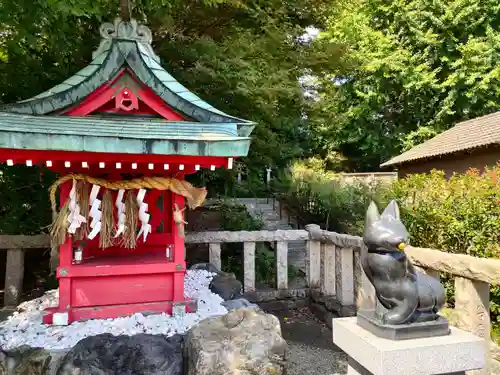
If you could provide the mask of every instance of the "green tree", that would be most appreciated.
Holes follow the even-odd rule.
[[[342,2],[332,9],[326,30],[321,37],[321,43],[342,44],[346,50],[344,69],[333,69],[320,77],[323,89],[321,98],[310,116],[320,152],[325,156],[335,151],[347,158],[342,167],[356,171],[376,170],[381,162],[451,126],[459,121],[493,112],[500,108],[500,70],[498,63],[500,56],[500,3],[492,0],[439,0],[435,1],[417,0],[357,0]]]
[[[166,68],[181,82],[210,103],[231,114],[256,121],[250,155],[242,160],[255,180],[268,164],[283,167],[292,159],[301,155],[309,148],[303,116],[306,106],[298,79],[307,70],[313,70],[332,61],[335,51],[309,46],[295,41],[307,25],[323,23],[332,0],[295,0],[284,2],[277,0],[136,0],[132,12],[134,17],[149,26],[153,32],[154,47]],[[111,20],[118,14],[119,0],[5,0],[0,3],[0,101],[5,103],[25,99],[56,85],[88,64],[93,50],[99,45],[98,28],[102,22]],[[11,181],[20,181],[23,172],[26,179],[24,195],[46,195],[46,189],[28,182],[32,177],[32,171],[21,168],[15,171],[15,179],[9,177],[10,169],[5,170],[5,177],[0,183],[0,195],[12,188]],[[222,183],[235,178],[230,172],[223,171],[210,173],[209,190],[220,191]],[[10,221],[15,216],[3,211],[2,220]],[[49,223],[35,224],[33,231]],[[0,227],[12,228],[4,222]]]

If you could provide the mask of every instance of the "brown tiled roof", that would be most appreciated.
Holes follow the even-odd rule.
[[[459,123],[450,129],[419,145],[397,156],[382,164],[381,167],[393,166],[423,159],[431,158],[453,153],[470,150],[478,147],[482,147],[500,143],[500,111],[495,113],[469,120]]]

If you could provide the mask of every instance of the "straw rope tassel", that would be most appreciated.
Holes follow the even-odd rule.
[[[177,227],[179,236],[182,238],[186,237],[185,236],[185,225],[188,224],[184,219],[183,217],[183,213],[185,210],[185,206],[183,209],[179,209],[179,207],[176,202],[175,204],[174,202],[173,219]]]
[[[199,207],[206,198],[207,192],[205,188],[195,188],[187,181],[164,177],[145,177],[121,181],[109,181],[81,174],[69,174],[58,179],[49,189],[52,210],[57,213],[56,196],[57,188],[62,184],[70,180],[84,181],[94,185],[97,185],[110,190],[118,190],[123,189],[127,190],[136,189],[146,189],[169,190],[186,198],[188,207],[192,209]]]
[[[56,193],[59,186],[70,180],[86,185],[87,183],[92,185],[90,196],[82,197],[82,193],[77,191],[77,197],[82,205],[88,199],[88,203],[85,208],[80,207],[82,216],[88,211],[88,216],[92,219],[89,225],[84,222],[80,223],[81,228],[85,230],[83,238],[87,232],[87,228],[83,225],[90,227],[89,239],[95,238],[101,231],[102,224],[101,219],[103,215],[101,201],[97,197],[101,187],[110,190],[118,191],[129,190],[123,211],[123,197],[115,202],[118,214],[118,227],[115,236],[122,235],[124,245],[129,248],[135,247],[138,212],[142,214],[140,219],[141,223],[141,230],[145,241],[147,236],[151,231],[149,221],[150,214],[147,213],[147,205],[142,201],[133,196],[133,190],[157,189],[162,191],[169,190],[186,198],[187,206],[192,209],[202,206],[208,191],[204,188],[195,188],[187,181],[164,177],[143,177],[130,180],[116,181],[110,181],[81,174],[70,174],[60,178],[51,185],[49,192],[54,221],[51,226],[51,236],[55,251],[57,245],[64,243],[70,222],[68,220],[70,209],[69,205],[73,203],[71,197],[63,205],[59,213],[57,209]],[[179,231],[181,235],[184,228],[183,222]],[[121,223],[124,227],[120,233],[120,227]],[[105,231],[109,232],[108,224]],[[83,190],[88,191],[88,187]]]

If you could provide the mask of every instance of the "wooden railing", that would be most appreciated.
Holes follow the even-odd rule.
[[[339,315],[343,315],[345,311],[355,311],[356,307],[374,303],[375,298],[373,288],[362,271],[360,263],[360,254],[366,250],[361,237],[346,235],[322,230],[316,225],[307,225],[304,230],[248,231],[228,232],[229,231],[188,233],[186,237],[186,243],[209,244],[209,261],[221,269],[221,243],[243,243],[244,287],[245,292],[255,292],[255,249],[258,242],[275,242],[277,275],[276,288],[279,292],[288,289],[288,241],[307,241],[308,253],[307,270],[308,288],[326,297],[334,299],[334,304]],[[471,256],[447,253],[436,250],[410,247],[405,251],[415,265],[434,277],[439,277],[440,273],[453,276],[455,281],[455,314],[458,318],[456,324],[462,328],[489,340],[491,327],[489,300],[490,285],[500,285],[500,260],[475,258]],[[0,236],[0,250],[7,250],[6,282],[4,302],[9,306],[17,304],[20,295],[24,272],[24,251],[31,249],[49,248],[49,239],[47,235],[27,236],[5,236]]]
[[[24,252],[34,249],[39,249],[50,248],[50,240],[48,235],[40,234],[42,235],[25,236],[27,235],[0,235],[0,251],[7,251],[5,276],[4,299],[4,305],[8,307],[17,305],[21,296],[24,277]]]
[[[452,254],[430,249],[418,248],[409,248],[405,251],[413,263],[429,275],[439,279],[441,274],[451,275],[454,279],[455,291],[455,300],[454,309],[450,315],[451,323],[458,327],[485,339],[486,352],[498,353],[498,347],[491,342],[490,299],[490,293],[491,285],[500,285],[500,260],[480,258],[459,254]],[[479,374],[490,374],[491,366],[491,355],[487,355],[485,368]]]
[[[257,231],[249,232],[245,231],[231,232],[227,231],[187,233],[185,240],[186,244],[209,244],[209,261],[220,269],[222,265],[221,258],[221,243],[243,243],[243,286],[245,292],[254,292],[256,279],[255,270],[255,255],[256,243],[262,242],[275,243],[276,259],[276,291],[285,291],[289,289],[288,270],[288,241],[308,241],[309,256],[308,261],[308,288],[316,289],[326,296],[337,296],[340,303],[339,308],[343,306],[354,307],[355,300],[354,293],[353,250],[349,248],[344,249],[335,246],[330,243],[321,243],[320,238],[311,238],[311,233],[307,230],[279,230],[275,231]],[[33,249],[49,248],[50,244],[48,236],[44,235],[30,236],[14,236],[2,235],[0,239],[0,250],[7,250],[7,261],[4,302],[5,306],[15,306],[18,302],[21,295],[24,272],[24,252]]]
[[[217,232],[202,232],[186,234],[185,243],[209,243],[209,261],[221,270],[221,243],[243,243],[243,271],[244,275],[243,286],[245,292],[255,291],[255,253],[256,243],[261,242],[271,242],[276,243],[276,257],[277,289],[288,289],[288,241],[308,240],[309,236],[308,232],[304,230],[279,230],[275,231],[243,231],[231,232],[227,231]]]

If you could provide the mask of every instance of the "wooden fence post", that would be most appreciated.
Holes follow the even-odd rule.
[[[24,250],[18,249],[7,249],[7,255],[5,279],[4,304],[7,307],[17,306],[22,293],[23,280],[24,276]]]
[[[284,241],[276,241],[276,256],[277,262],[276,260],[277,274],[277,289],[288,289],[288,242]]]
[[[255,289],[255,242],[244,242],[244,290],[245,292],[254,291]]]
[[[209,262],[212,264],[220,271],[222,270],[221,251],[221,244],[219,243],[210,243],[209,246]]]
[[[321,244],[323,255],[323,264],[324,274],[321,288],[323,293],[327,296],[331,296],[335,295],[336,291],[336,267],[335,262],[336,250],[336,246],[331,244]]]
[[[321,272],[321,243],[318,241],[312,240],[307,241],[308,253],[308,262],[309,270],[308,274],[309,278],[309,288],[320,288]]]
[[[455,277],[455,310],[459,319],[458,326],[463,329],[472,333],[477,336],[484,338],[486,351],[485,366],[482,370],[472,372],[473,374],[482,375],[490,374],[491,362],[490,344],[491,338],[491,333],[490,310],[489,301],[490,285],[484,282],[471,280],[461,277]]]
[[[336,266],[337,270],[336,285],[336,291],[337,299],[342,306],[351,306],[355,304],[354,285],[354,253],[353,249],[347,248],[338,248],[336,252]]]

